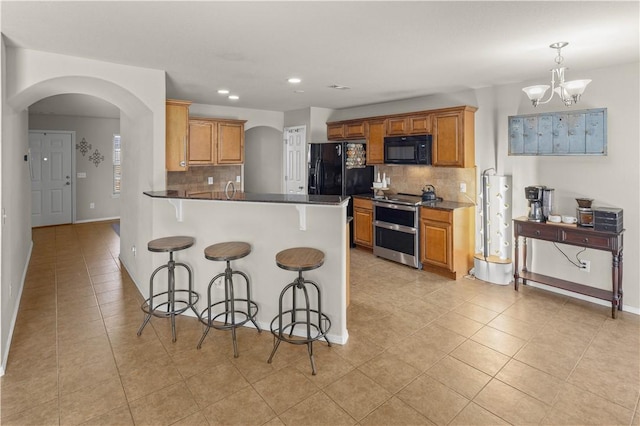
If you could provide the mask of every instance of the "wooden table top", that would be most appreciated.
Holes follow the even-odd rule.
[[[251,245],[245,242],[236,242],[227,242],[219,243],[206,247],[204,251],[205,258],[216,261],[228,261],[242,258],[251,253]]]
[[[317,249],[306,247],[296,247],[280,251],[276,256],[276,262],[279,267],[284,269],[298,271],[303,271],[315,269],[323,265],[324,261],[324,253]]]

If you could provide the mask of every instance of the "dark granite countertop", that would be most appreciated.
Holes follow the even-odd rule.
[[[469,202],[460,202],[444,200],[442,201],[435,201],[423,202],[421,205],[425,207],[444,210],[454,210],[460,208],[474,207],[474,204]],[[372,200],[372,201],[377,199],[370,194],[360,194],[352,196],[355,198],[368,199]]]
[[[256,202],[298,204],[325,205],[339,205],[348,200],[350,198],[333,195],[282,194],[258,193],[250,193],[239,191],[229,192],[229,196],[223,191],[198,191],[168,190],[162,191],[146,191],[142,194],[155,198],[203,200],[235,201]]]

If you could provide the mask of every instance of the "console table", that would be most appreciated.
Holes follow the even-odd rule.
[[[623,293],[622,286],[623,264],[622,260],[623,242],[623,229],[620,233],[595,231],[591,228],[580,227],[573,225],[531,222],[524,218],[513,219],[514,225],[515,260],[514,287],[517,292],[519,285],[519,278],[525,285],[528,280],[577,293],[604,300],[610,300],[612,305],[612,318],[617,318],[617,310],[622,310],[622,303]],[[532,272],[527,269],[527,238],[547,241],[612,252],[612,291],[605,290]],[[519,267],[520,251],[523,252],[523,266],[521,272]],[[519,237],[523,237],[522,250],[519,247]]]

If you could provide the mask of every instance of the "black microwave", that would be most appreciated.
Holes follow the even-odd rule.
[[[405,164],[428,165],[432,165],[432,135],[414,135],[410,136],[384,137],[384,164]]]

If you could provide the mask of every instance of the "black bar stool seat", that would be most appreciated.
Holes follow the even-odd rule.
[[[195,241],[193,237],[185,236],[172,236],[152,240],[148,244],[148,250],[152,252],[169,252],[169,261],[155,269],[150,278],[149,285],[149,298],[144,301],[141,307],[142,311],[146,314],[142,324],[136,334],[140,335],[152,316],[164,318],[171,317],[172,341],[176,342],[175,316],[181,314],[190,308],[197,315],[195,305],[200,297],[193,289],[193,274],[191,269],[187,264],[179,262],[175,262],[173,256],[174,252],[186,249],[194,245]],[[154,279],[157,273],[167,267],[168,275],[168,281],[167,290],[158,293],[154,293]],[[188,289],[175,289],[175,267],[182,267],[186,269],[188,273]],[[176,299],[176,295],[185,295],[186,299]],[[159,304],[156,299],[166,295],[166,302],[163,297]]]
[[[261,330],[255,320],[258,310],[257,304],[252,301],[249,277],[243,272],[231,269],[230,261],[244,258],[251,253],[251,245],[245,242],[225,242],[208,246],[204,251],[205,258],[209,260],[226,262],[225,271],[212,278],[208,286],[207,307],[198,316],[200,320],[206,327],[197,346],[199,350],[210,329],[231,330],[234,354],[234,358],[238,356],[236,329],[251,321],[260,334]],[[212,287],[220,277],[224,277],[225,295],[223,300],[215,302],[212,297]],[[239,275],[245,279],[246,298],[237,298],[235,294],[233,275]],[[224,315],[224,323],[217,320]],[[221,308],[216,310],[217,306]]]
[[[313,342],[322,338],[331,346],[330,342],[326,335],[330,328],[331,322],[327,315],[322,312],[321,301],[321,293],[318,285],[313,281],[304,279],[302,272],[316,269],[322,266],[324,262],[324,253],[317,249],[306,247],[297,247],[284,250],[276,254],[276,265],[283,269],[298,272],[298,277],[284,288],[280,294],[278,315],[271,322],[271,332],[274,336],[274,346],[267,363],[271,363],[281,341],[293,344],[302,345],[307,345],[313,375],[317,374],[313,351]],[[292,307],[285,310],[282,305],[287,293],[291,293]],[[302,291],[304,298],[304,307],[297,308],[297,290]],[[303,336],[294,336],[293,331],[298,324],[304,326],[305,332]],[[314,290],[317,301],[317,307],[312,307],[309,295],[313,296]]]

